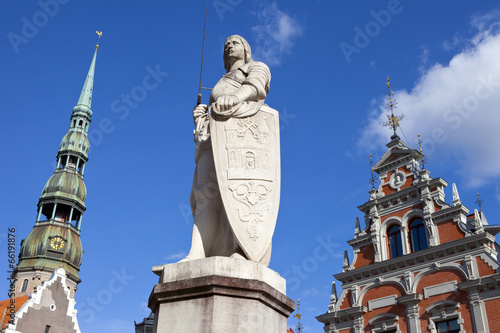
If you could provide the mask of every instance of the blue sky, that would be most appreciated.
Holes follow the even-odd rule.
[[[377,160],[385,151],[391,132],[380,125],[385,119],[385,79],[389,75],[398,105],[397,112],[405,115],[400,136],[416,149],[417,133],[422,135],[432,177],[441,177],[448,181],[447,201],[451,201],[451,183],[456,182],[463,204],[474,210],[477,191],[481,196],[488,221],[495,224],[500,210],[500,141],[497,137],[500,114],[500,5],[487,1],[274,1],[210,0],[209,4],[203,86],[212,87],[224,72],[222,57],[223,40],[234,33],[244,36],[252,46],[253,58],[270,64],[272,79],[267,103],[281,113],[282,195],[270,267],[288,279],[288,297],[301,300],[305,332],[322,332],[322,327],[314,317],[327,311],[333,274],[342,271],[342,255],[354,233],[355,217],[364,218],[356,207],[368,200],[369,153]],[[78,99],[94,50],[97,29],[104,31],[97,58],[90,131],[91,153],[85,176],[88,193],[81,237],[85,252],[76,300],[82,332],[133,332],[133,323],[148,315],[146,303],[157,278],[151,271],[152,266],[178,261],[189,250],[192,222],[188,200],[194,168],[191,110],[196,102],[205,1],[123,1],[117,2],[65,0],[18,1],[8,0],[0,4],[3,17],[0,22],[2,114],[1,147],[1,244],[6,244],[6,227],[16,226],[18,242],[27,236],[36,218],[36,204],[44,185],[53,172],[59,143],[68,128],[71,111]],[[155,73],[156,85],[149,90],[143,89],[145,76]],[[0,287],[7,294],[6,278],[1,278]],[[291,318],[288,326],[295,326],[296,320]]]

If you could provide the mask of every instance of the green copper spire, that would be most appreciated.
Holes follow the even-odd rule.
[[[57,165],[54,173],[47,182],[38,203],[38,212],[35,224],[29,235],[21,244],[21,248],[18,264],[14,271],[17,281],[16,289],[19,295],[28,294],[44,281],[49,279],[53,272],[60,267],[64,268],[68,277],[67,283],[70,287],[71,295],[75,292],[80,281],[79,274],[83,251],[80,236],[83,215],[86,209],[85,202],[87,191],[83,178],[90,146],[87,136],[92,113],[91,104],[97,48],[97,46],[77,105],[73,109],[67,134],[62,139],[57,156]]]
[[[89,69],[82,91],[80,97],[76,106],[74,107],[73,112],[83,111],[88,113],[91,115],[92,113],[91,108],[92,92],[93,88],[94,76],[95,65],[98,47],[96,44],[96,49]]]

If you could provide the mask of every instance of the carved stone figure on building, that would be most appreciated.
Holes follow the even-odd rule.
[[[226,73],[213,88],[208,105],[200,104],[193,109],[196,148],[195,157],[196,166],[191,195],[191,205],[194,218],[191,247],[189,254],[184,260],[191,260],[205,258],[211,256],[225,256],[245,258],[268,265],[270,259],[272,235],[274,231],[279,203],[280,179],[279,136],[279,121],[277,112],[264,104],[269,88],[271,73],[264,63],[252,61],[250,45],[240,36],[235,35],[227,38],[224,45],[224,65]]]
[[[432,218],[427,218],[425,221],[425,226],[426,224],[427,231],[429,238],[433,238],[434,236],[434,224],[432,220]]]

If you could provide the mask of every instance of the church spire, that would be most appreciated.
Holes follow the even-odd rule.
[[[92,93],[93,88],[94,76],[95,65],[98,47],[98,45],[97,44],[95,51],[89,70],[78,102],[75,108],[82,106],[88,108],[90,111],[91,107]]]
[[[16,294],[21,295],[31,294],[43,281],[48,280],[57,268],[63,268],[68,276],[68,283],[72,298],[80,281],[79,272],[83,254],[80,236],[83,215],[85,211],[86,187],[83,179],[85,167],[88,160],[89,144],[87,136],[92,113],[91,104],[97,48],[96,48],[78,103],[73,109],[67,134],[62,139],[57,156],[57,162],[56,169],[45,185],[38,203],[38,211],[34,227],[21,245],[18,264],[14,271],[16,281]]]

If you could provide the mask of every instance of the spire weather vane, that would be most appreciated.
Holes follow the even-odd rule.
[[[480,212],[482,212],[482,206],[484,202],[484,200],[482,199],[480,199],[480,195],[477,191],[477,200],[475,202],[478,206]]]
[[[422,156],[421,160],[422,170],[425,170],[425,163],[426,165],[428,161],[428,157],[423,154],[422,145],[423,141],[424,142],[421,138],[420,134],[418,134],[418,140],[419,150]]]
[[[387,80],[386,84],[388,88],[388,92],[386,93],[389,98],[389,102],[387,103],[386,104],[386,109],[389,114],[389,110],[391,115],[387,114],[388,121],[384,122],[383,125],[385,127],[389,127],[393,129],[394,135],[396,135],[396,130],[399,126],[400,128],[399,122],[405,117],[403,113],[399,116],[395,116],[394,113],[394,109],[397,108],[396,104],[398,104],[395,99],[393,100],[394,93],[391,89],[389,76],[388,78],[387,76]]]
[[[300,299],[298,299],[297,306],[297,314],[296,314],[292,317],[297,318],[298,321],[296,326],[297,332],[298,333],[302,333],[303,331],[303,324],[301,323],[302,315],[300,312]]]
[[[97,49],[99,46],[99,42],[102,35],[102,31],[96,31],[96,33],[98,36],[98,40],[96,46]]]
[[[372,158],[372,156],[370,153],[370,160],[369,164],[371,168],[371,177],[369,178],[369,182],[372,186],[372,189],[375,189],[376,179],[373,172],[373,166],[374,162]]]

